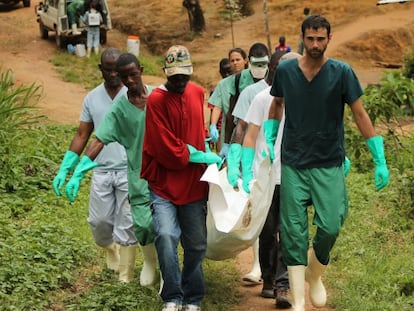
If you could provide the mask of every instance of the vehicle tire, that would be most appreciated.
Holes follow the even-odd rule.
[[[64,48],[65,44],[65,41],[63,37],[58,35],[57,30],[55,33],[55,38],[56,44],[58,48]]]
[[[23,0],[23,6],[26,7],[30,7],[31,1],[32,0]]]
[[[100,44],[106,44],[107,40],[107,30],[105,29],[101,29],[100,34]]]
[[[43,39],[48,39],[48,29],[44,27],[44,25],[40,22],[39,21],[39,25],[40,37]]]

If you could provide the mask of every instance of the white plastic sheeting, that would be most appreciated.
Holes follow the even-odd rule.
[[[207,248],[206,257],[213,260],[222,260],[233,258],[241,252],[251,246],[259,236],[265,222],[272,199],[274,190],[276,184],[275,171],[270,162],[269,158],[265,158],[260,165],[257,177],[251,184],[251,193],[248,194],[243,190],[240,179],[238,189],[234,189],[227,181],[227,169],[218,170],[217,165],[210,165],[202,176],[201,180],[209,182],[208,212],[207,219]]]

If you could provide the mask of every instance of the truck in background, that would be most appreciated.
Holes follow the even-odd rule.
[[[74,33],[70,24],[67,12],[67,6],[73,1],[63,0],[44,0],[35,6],[35,12],[37,17],[37,21],[39,25],[40,37],[43,39],[49,39],[49,32],[53,32],[55,36],[56,44],[59,48],[64,48],[68,44],[86,43],[86,26],[79,17],[77,24],[77,33]],[[100,43],[105,44],[107,40],[107,33],[112,27],[110,12],[107,0],[91,0],[99,2],[97,8],[103,18],[103,23],[100,27]],[[85,0],[84,12],[88,11],[90,0]]]

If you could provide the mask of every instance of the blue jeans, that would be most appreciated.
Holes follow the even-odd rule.
[[[164,280],[164,284],[161,293],[161,297],[164,302],[174,302],[178,303],[200,305],[205,293],[203,270],[202,269],[202,262],[205,256],[207,241],[206,218],[206,201],[205,199],[182,205],[176,205],[165,199],[157,195],[151,191],[150,196],[153,219],[153,224],[156,235],[155,244],[157,250],[160,269]],[[177,249],[180,240],[184,253],[182,274],[181,274]]]

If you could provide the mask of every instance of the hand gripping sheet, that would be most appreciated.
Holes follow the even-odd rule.
[[[265,158],[260,165],[256,180],[252,180],[251,191],[250,195],[244,192],[240,180],[238,190],[236,190],[227,182],[227,170],[225,169],[218,171],[217,165],[210,165],[200,180],[209,182],[208,212],[207,219],[207,248],[206,257],[213,260],[223,260],[234,257],[253,244],[260,234],[266,219],[273,195],[274,189],[276,184],[275,171],[268,158]]]

